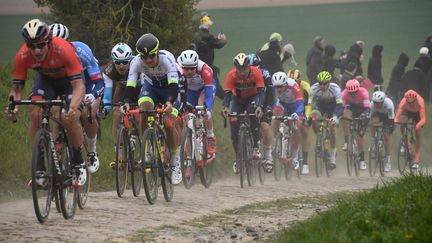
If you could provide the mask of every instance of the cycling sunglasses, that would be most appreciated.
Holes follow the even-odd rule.
[[[328,84],[330,82],[318,82],[320,86],[324,86]]]
[[[45,42],[37,43],[27,43],[27,47],[33,50],[38,49],[43,49],[48,43],[46,40]]]
[[[188,71],[196,70],[196,67],[183,67],[184,70],[190,70]]]
[[[149,55],[147,54],[140,54],[140,58],[143,60],[150,59],[154,59],[156,57],[156,53],[154,53]]]
[[[130,62],[130,60],[114,60],[114,63],[117,65],[123,64],[124,65],[128,65]]]

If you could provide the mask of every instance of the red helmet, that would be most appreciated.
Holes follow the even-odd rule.
[[[357,81],[359,80],[353,79],[351,80],[349,80],[346,85],[346,89],[351,93],[356,92],[359,90],[360,86],[359,82]]]
[[[45,41],[50,40],[51,36],[51,32],[49,26],[45,23],[41,21],[38,19],[32,19],[25,24],[22,29],[22,36],[26,43],[37,43]]]
[[[417,99],[418,93],[413,90],[408,90],[404,95],[404,97],[408,103],[412,103],[413,102]]]

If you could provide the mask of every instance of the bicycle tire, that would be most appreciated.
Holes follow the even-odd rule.
[[[36,132],[32,154],[32,167],[31,171],[32,181],[31,185],[32,191],[32,196],[34,208],[35,213],[37,218],[40,223],[44,223],[48,218],[50,211],[51,202],[53,195],[53,191],[58,189],[53,187],[54,181],[53,177],[54,171],[54,165],[52,155],[50,151],[49,146],[48,132],[42,129],[41,129]],[[41,173],[37,172],[42,170],[46,172],[44,176],[45,180],[44,186],[40,186],[36,183],[37,179],[42,178]],[[41,164],[41,159],[43,155],[43,161]]]
[[[287,164],[284,164],[285,179],[288,181],[293,177],[293,173],[294,173],[292,168],[291,167],[292,162],[291,161]],[[287,150],[287,154],[285,156],[289,159],[292,153],[291,142],[291,138],[289,138]],[[300,169],[299,167],[298,170]]]
[[[59,196],[58,191],[59,191],[58,188],[53,188],[52,192],[54,196],[53,195],[52,201],[56,202],[55,203],[55,205],[57,213],[61,213],[61,208]]]
[[[276,137],[273,147],[273,155],[274,165],[273,169],[274,175],[275,180],[278,181],[280,180],[283,168],[282,161],[281,163],[280,157],[281,159],[282,140],[282,135],[279,131],[278,134]]]
[[[118,131],[117,136],[116,147],[115,168],[116,190],[118,197],[122,197],[125,191],[127,183],[127,177],[129,166],[128,167],[129,151],[129,141],[128,130],[123,126],[121,126]]]
[[[369,149],[369,173],[371,177],[374,177],[376,173],[377,166],[378,160],[378,150],[376,138],[373,138],[373,140]]]
[[[378,154],[377,152],[378,158],[377,156],[378,162],[377,160],[378,165],[378,169],[380,173],[380,176],[384,176],[385,175],[384,166],[384,162],[385,156],[384,154],[385,150],[383,146],[384,142],[384,141],[380,139],[377,143],[379,144],[377,146],[378,150]]]
[[[259,180],[261,185],[263,185],[265,181],[266,173],[264,166],[265,166],[264,161],[265,163],[265,159],[260,158],[257,165]],[[262,137],[260,137],[260,147],[259,145],[260,154],[265,156],[265,152],[266,154],[264,143]]]
[[[197,167],[196,166],[196,161],[194,151],[194,146],[192,136],[192,130],[188,127],[183,130],[181,141],[180,152],[180,159],[183,183],[186,189],[189,189],[194,185],[195,181],[195,176]],[[189,165],[192,171],[191,176],[186,176],[186,170]],[[190,159],[188,159],[188,153],[190,153]]]
[[[85,184],[79,188],[78,193],[78,206],[80,209],[84,209],[88,199],[88,195],[90,190],[91,180],[91,172],[90,174],[88,170],[86,170],[87,175]]]
[[[76,169],[73,163],[72,158],[72,149],[67,140],[66,141],[66,136],[64,133],[63,138],[65,139],[61,142],[63,143],[62,148],[62,164],[63,170],[62,174],[64,179],[60,188],[59,194],[60,198],[60,203],[62,210],[63,217],[66,219],[71,219],[74,217],[78,204],[78,193],[79,189],[74,186],[72,182],[72,177],[73,173],[76,173]]]
[[[352,139],[352,135],[348,135],[347,145],[346,156],[347,171],[349,176],[353,175],[352,174],[353,166],[353,154]]]
[[[258,170],[257,167],[257,163],[258,161],[253,159],[251,155],[252,155],[253,151],[253,139],[251,134],[247,132],[246,139],[246,149],[247,153],[246,154],[246,158],[247,158],[245,162],[246,168],[246,173],[248,184],[248,186],[252,186],[256,183]]]
[[[329,132],[327,129],[323,138],[324,139],[322,143],[323,143],[324,148],[324,152],[322,160],[323,162],[323,166],[325,169],[327,177],[331,177],[332,173],[334,168],[330,168],[330,160],[329,162],[330,154],[329,147],[331,143],[330,138]],[[336,155],[335,156],[336,158]]]
[[[403,141],[406,139],[402,138],[400,141],[398,148],[398,169],[400,174],[403,175],[407,169],[407,168],[409,165],[409,159],[410,155],[407,143]],[[404,151],[402,154],[401,149],[405,150]]]
[[[141,153],[141,141],[138,135],[138,131],[137,130],[133,130],[131,134],[136,136],[135,144],[134,146],[134,150],[131,149],[129,156],[130,159],[128,160],[130,164],[131,180],[132,190],[134,197],[138,197],[140,193],[143,181],[142,178],[142,171],[141,164],[142,166]],[[132,144],[128,147],[132,148]]]
[[[147,201],[151,204],[154,204],[156,200],[158,195],[159,173],[159,166],[158,162],[160,159],[160,155],[157,150],[156,134],[153,128],[147,128],[144,133],[141,140],[142,144],[141,154],[143,163],[142,170],[142,174],[144,189]]]
[[[352,143],[354,154],[353,152],[353,157],[352,162],[353,160],[353,166],[355,174],[358,178],[359,174],[359,156],[358,149],[357,140],[351,140],[354,142]]]
[[[202,158],[205,158],[204,165],[204,166],[199,168],[200,179],[201,183],[205,188],[209,188],[212,182],[213,178],[213,163],[215,162],[214,160],[209,163],[207,161],[208,157],[207,148],[208,144],[207,143],[208,141],[206,136],[203,136],[202,141],[202,151],[203,153],[201,155]]]
[[[240,184],[241,188],[243,188],[247,179],[246,172],[246,167],[245,163],[247,150],[246,145],[246,131],[242,129],[240,129],[239,133],[239,137],[237,153],[238,153],[237,160],[237,166],[239,166],[240,178]]]
[[[317,134],[317,135],[315,147],[315,173],[316,177],[320,177],[322,176],[323,164],[322,158],[323,148],[322,136],[321,132]]]
[[[158,160],[159,162],[159,167],[161,170],[160,172],[162,189],[165,201],[168,202],[172,201],[173,196],[174,192],[174,186],[173,186],[171,178],[173,170],[172,166],[170,164],[171,159],[170,161],[169,155],[168,157],[165,161],[165,163],[162,162],[162,160]],[[161,139],[160,137],[161,141],[160,143],[165,149],[169,149],[168,148],[166,141],[166,136],[164,133],[164,135]],[[160,130],[160,132],[164,132],[162,131]],[[160,147],[157,148],[160,149]]]
[[[299,168],[295,171],[297,175],[297,177],[300,181],[301,177],[301,174],[303,166],[303,159],[301,153],[299,152],[298,154]]]

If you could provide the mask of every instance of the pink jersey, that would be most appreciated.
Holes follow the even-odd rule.
[[[348,105],[359,107],[368,108],[370,107],[369,94],[366,88],[360,87],[355,96],[350,95],[350,93],[346,90],[348,89],[344,89],[342,93],[342,104],[344,108]]]

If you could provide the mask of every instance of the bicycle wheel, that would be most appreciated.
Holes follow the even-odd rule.
[[[261,186],[262,185],[264,184],[266,175],[265,166],[264,161],[265,163],[265,159],[260,158],[260,159],[257,164],[258,174]],[[261,136],[259,145],[260,154],[265,156],[266,150],[265,152],[265,148],[262,137]]]
[[[408,145],[404,140],[403,137],[400,141],[398,148],[398,169],[401,175],[403,175],[409,165],[409,159],[410,155]]]
[[[132,135],[133,135],[135,139],[130,141],[130,149],[131,147],[130,155],[130,159],[128,160],[130,164],[131,180],[132,190],[135,197],[139,196],[141,189],[142,184],[143,182],[142,178],[141,157],[141,141],[138,136],[138,132],[137,130],[133,130],[131,134]]]
[[[49,215],[51,202],[53,195],[53,191],[58,189],[53,188],[53,178],[54,166],[51,153],[49,147],[49,141],[48,136],[46,131],[41,129],[37,131],[34,142],[35,141],[32,153],[32,171],[31,169],[32,183],[31,181],[33,203],[36,216],[39,222],[42,223],[46,222]]]
[[[384,144],[383,140],[379,139],[377,143],[377,161],[378,165],[377,166],[379,170],[381,176],[383,176],[385,175],[384,171],[384,167],[385,161],[384,162],[385,156],[384,151],[385,153],[383,142]]]
[[[159,166],[161,170],[160,172],[162,188],[163,194],[166,202],[168,202],[172,201],[173,196],[174,192],[174,187],[172,183],[171,176],[172,178],[173,169],[171,165],[170,164],[171,159],[170,161],[169,155],[163,164],[162,160],[159,160]],[[166,151],[168,148],[165,138],[167,136],[163,136],[163,140],[161,137],[161,140],[160,145],[164,147]]]
[[[347,146],[346,155],[347,171],[349,176],[351,176],[354,164],[354,154],[352,142],[353,138],[352,135],[348,135]]]
[[[85,184],[79,188],[78,193],[78,207],[83,210],[88,199],[88,194],[90,190],[91,180],[91,173],[87,172],[89,171],[87,169],[86,172],[87,175]]]
[[[294,174],[294,170],[291,167],[291,162],[292,164],[291,160],[288,164],[284,164],[285,179],[288,181],[289,179],[290,181]],[[289,159],[292,153],[291,148],[291,137],[288,142],[287,151],[286,155],[285,156]],[[300,170],[300,167],[297,169]]]
[[[369,151],[369,173],[371,177],[374,177],[376,173],[376,170],[378,166],[378,153],[377,138],[374,138],[370,146]]]
[[[281,163],[282,150],[282,133],[281,135],[280,131],[276,137],[273,147],[273,153],[274,167],[273,169],[275,180],[278,181],[280,180],[283,168],[282,161]]]
[[[246,169],[247,151],[248,151],[246,141],[246,132],[244,129],[240,129],[239,133],[239,137],[237,153],[237,166],[239,166],[240,178],[240,182],[241,188],[243,188],[245,184],[247,177],[246,173]]]
[[[315,149],[315,171],[316,177],[321,177],[322,175],[324,162],[323,159],[323,151],[322,134],[320,133],[317,134]]]
[[[182,176],[183,183],[186,189],[190,189],[193,185],[195,180],[196,168],[196,164],[194,150],[194,146],[192,136],[192,130],[189,128],[185,128],[182,135],[180,151],[180,162],[181,166]]]
[[[201,183],[205,188],[209,188],[212,182],[213,176],[213,166],[214,160],[209,162],[208,161],[207,144],[207,137],[203,136],[202,141],[202,148],[201,157],[206,159],[204,161],[204,166],[200,167],[199,168],[200,179]]]
[[[247,132],[246,139],[246,151],[247,151],[246,155],[246,159],[245,163],[246,167],[246,172],[248,184],[248,186],[252,186],[256,183],[257,177],[257,163],[260,161],[252,159],[253,147],[253,139],[251,134]]]
[[[160,158],[160,155],[157,150],[156,137],[155,132],[153,128],[147,128],[145,131],[141,140],[142,144],[142,148],[141,159],[143,162],[142,170],[142,174],[144,189],[147,201],[153,205],[158,195],[159,171],[159,166],[158,162]]]
[[[62,172],[64,180],[60,188],[59,194],[60,198],[60,203],[62,210],[63,217],[66,219],[70,219],[74,217],[76,210],[78,202],[78,191],[80,190],[73,185],[72,180],[73,175],[77,173],[75,166],[72,161],[72,147],[68,144],[67,140],[63,140],[62,153],[62,161],[63,172]],[[63,138],[66,138],[65,134]]]
[[[129,140],[128,131],[125,127],[121,126],[118,131],[117,136],[116,148],[115,167],[116,189],[118,197],[122,197],[126,188],[127,182],[128,167],[129,151],[130,150],[129,145]]]
[[[358,140],[354,139],[352,141],[352,149],[353,153],[352,160],[353,161],[352,165],[354,169],[355,175],[358,176],[359,176],[359,159],[359,155],[357,141]]]

